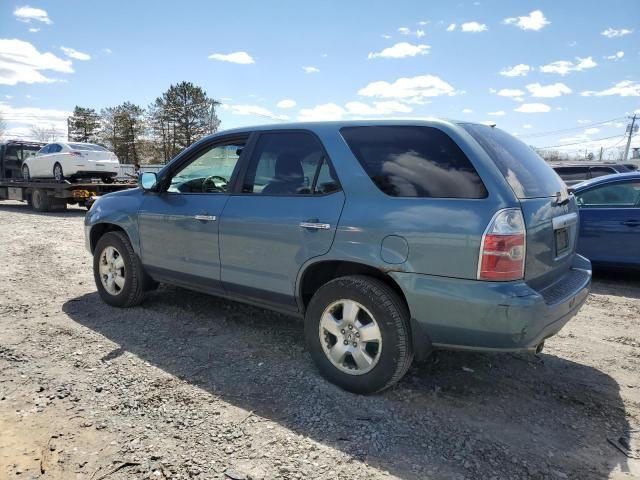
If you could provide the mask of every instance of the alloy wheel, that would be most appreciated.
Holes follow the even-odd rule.
[[[101,252],[99,260],[99,272],[102,285],[107,292],[112,295],[118,295],[124,287],[126,280],[124,259],[118,250],[112,246],[108,246]]]

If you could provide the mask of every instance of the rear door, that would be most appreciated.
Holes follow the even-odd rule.
[[[237,187],[238,191],[230,197],[223,212],[220,227],[221,278],[225,289],[230,293],[293,310],[297,308],[295,297],[295,280],[302,265],[310,258],[324,254],[330,249],[344,202],[344,196],[328,157],[318,138],[305,130],[264,132],[259,135]]]
[[[631,264],[640,265],[640,180],[632,180],[618,181],[592,187],[576,194],[580,208],[581,223],[578,244],[578,252],[595,262],[625,265]]]
[[[576,246],[578,222],[578,209],[574,198],[569,196],[566,186],[550,166],[528,146],[514,137],[499,129],[475,124],[465,124],[465,128],[478,142],[492,159],[507,181],[519,200],[524,217],[527,231],[525,270],[525,279],[533,288],[540,289],[556,280],[569,270],[574,255]]]

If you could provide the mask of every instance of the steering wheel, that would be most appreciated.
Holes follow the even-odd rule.
[[[224,192],[229,181],[225,178],[217,175],[213,175],[205,178],[202,184],[202,190],[204,193],[211,192]],[[214,180],[219,180],[224,183],[219,187]]]

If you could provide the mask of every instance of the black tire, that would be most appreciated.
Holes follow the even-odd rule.
[[[25,181],[27,181],[31,180],[30,173],[30,171],[28,165],[23,165],[21,169],[22,177]]]
[[[47,194],[47,192],[42,189],[34,189],[31,194],[31,203],[33,209],[39,212],[48,212],[50,209],[50,200]]]
[[[106,177],[102,177],[103,184],[104,183],[109,184],[114,183],[114,177],[108,176]]]
[[[53,176],[56,181],[62,184],[65,180],[64,173],[61,164],[58,162],[56,162],[53,167]]]
[[[94,251],[94,260],[93,264],[94,272],[94,278],[98,292],[103,301],[111,306],[123,308],[132,307],[138,305],[144,300],[145,294],[145,272],[126,234],[120,231],[115,231],[104,234],[98,241]],[[119,253],[124,261],[124,271],[125,283],[122,289],[115,295],[108,292],[104,286],[101,279],[99,269],[101,253],[110,246],[115,248]]]
[[[307,309],[305,319],[305,336],[309,351],[321,374],[328,380],[344,389],[355,393],[368,394],[381,391],[395,384],[405,375],[413,360],[413,352],[410,334],[409,312],[405,304],[395,291],[378,279],[366,276],[354,275],[335,279],[322,286],[312,298]],[[328,306],[342,299],[356,301],[364,307],[374,316],[382,338],[382,346],[377,363],[370,371],[357,375],[346,373],[337,368],[327,357],[323,349],[319,331],[322,314]]]

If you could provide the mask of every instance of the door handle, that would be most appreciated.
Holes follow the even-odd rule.
[[[640,226],[640,220],[629,220],[625,221],[622,221],[621,224],[624,225],[632,227],[639,226]]]
[[[217,220],[217,218],[216,216],[201,214],[197,215],[195,215],[194,218],[199,221],[209,221],[213,222]]]
[[[331,225],[327,223],[319,223],[317,219],[312,219],[314,220],[303,222],[302,222],[298,225],[302,228],[308,229],[323,230],[327,230],[331,228]]]

